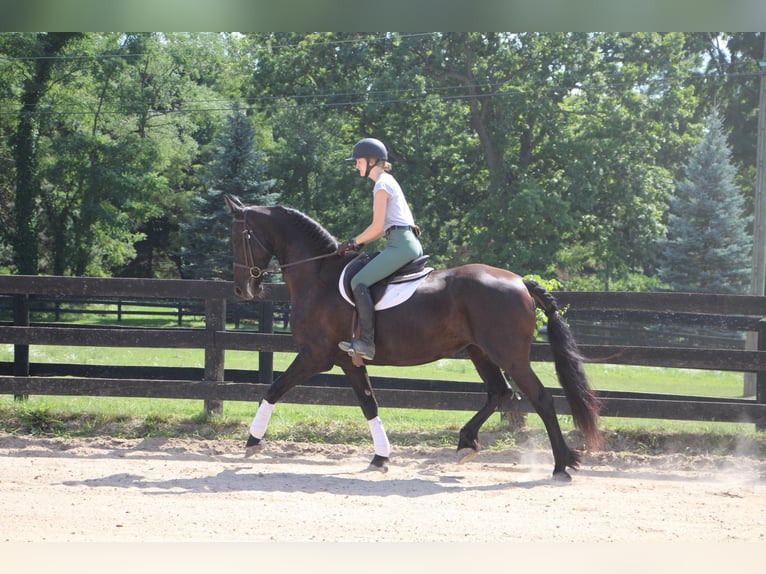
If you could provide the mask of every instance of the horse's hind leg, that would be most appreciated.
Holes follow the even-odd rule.
[[[488,394],[486,403],[482,407],[462,428],[459,435],[458,452],[458,462],[462,463],[470,460],[475,457],[479,450],[478,433],[481,427],[486,421],[497,409],[502,401],[511,391],[500,367],[493,363],[486,354],[477,347],[473,346],[468,348],[469,355],[480,376],[486,385]]]
[[[528,363],[524,366],[518,366],[507,371],[513,380],[522,392],[531,403],[544,423],[552,448],[554,459],[553,478],[560,480],[568,481],[572,478],[565,469],[569,467],[575,469],[579,466],[579,455],[568,447],[564,439],[556,414],[552,395],[542,384]]]

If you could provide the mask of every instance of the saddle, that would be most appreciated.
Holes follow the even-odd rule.
[[[375,309],[379,310],[392,307],[406,301],[414,292],[420,281],[426,278],[434,269],[426,265],[430,255],[423,255],[406,264],[390,275],[370,286],[370,293],[375,303]],[[381,252],[361,253],[348,263],[341,274],[339,285],[340,294],[353,305],[353,296],[351,286],[351,279],[357,273],[368,263]]]

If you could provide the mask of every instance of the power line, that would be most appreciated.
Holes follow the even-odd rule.
[[[411,90],[382,90],[351,92],[307,94],[288,93],[279,95],[245,98],[241,100],[248,104],[246,111],[270,111],[303,107],[351,107],[363,105],[389,105],[424,102],[431,98],[436,97],[446,101],[457,100],[473,100],[518,96],[532,93],[539,94],[539,89],[514,87],[501,82],[496,83],[442,86],[435,86],[423,89],[422,94],[400,97]],[[163,110],[154,108],[155,115],[162,115],[172,113],[197,113],[230,111],[232,101],[221,98],[199,100],[189,100],[182,103],[187,107]],[[759,77],[759,73],[734,73],[721,75],[717,72],[712,74],[692,73],[678,80],[721,79],[728,77]],[[39,109],[32,113],[36,115],[92,115],[97,113],[91,110],[58,108],[56,109]],[[577,90],[583,92],[593,89],[603,90],[604,86],[590,86],[586,83],[570,86],[547,86],[545,91],[554,92]],[[638,83],[630,82],[615,82],[608,85],[609,88],[619,88],[634,84],[638,87],[653,84],[669,82],[667,78],[653,78]],[[101,115],[114,115],[130,113],[125,109],[104,110],[97,112]],[[0,115],[16,115],[24,112],[21,110],[0,110]],[[491,89],[481,93],[470,92],[477,89]],[[537,84],[549,84],[546,80]],[[201,103],[203,107],[192,107]]]

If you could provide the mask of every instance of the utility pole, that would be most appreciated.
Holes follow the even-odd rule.
[[[758,65],[760,72],[760,91],[757,142],[757,167],[754,214],[753,237],[753,259],[750,295],[765,296],[766,280],[766,32],[762,32],[764,44],[762,59],[758,60]],[[750,396],[756,394],[756,374],[746,374],[744,396]],[[747,334],[746,349],[757,349],[757,333],[751,332]]]
[[[753,270],[751,282],[751,294],[761,296],[765,295],[766,277],[766,33],[763,33],[764,39],[763,58],[758,63],[761,78],[760,83],[760,93],[757,140],[757,177],[755,195],[754,228],[753,241]]]

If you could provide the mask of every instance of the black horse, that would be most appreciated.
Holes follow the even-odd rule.
[[[429,363],[465,350],[487,388],[487,401],[459,432],[458,456],[461,463],[479,452],[478,430],[511,391],[504,371],[530,401],[546,426],[554,458],[553,478],[571,480],[566,468],[578,469],[581,455],[567,446],[558,422],[551,393],[541,383],[530,365],[530,354],[536,322],[535,307],[543,308],[548,320],[548,335],[560,384],[564,390],[575,423],[593,449],[601,446],[598,399],[587,381],[577,346],[552,294],[537,283],[501,269],[477,263],[432,272],[407,302],[376,313],[376,355],[371,364],[405,366]],[[291,299],[290,324],[299,352],[289,367],[269,388],[251,426],[245,455],[258,453],[274,405],[291,389],[310,377],[338,365],[348,377],[370,427],[375,449],[371,467],[387,471],[389,444],[378,415],[378,407],[365,366],[355,366],[348,354],[338,349],[338,342],[348,338],[355,310],[338,292],[339,277],[349,258],[335,254],[338,241],[317,222],[297,210],[284,207],[247,206],[229,194],[224,198],[233,217],[234,282],[236,295],[247,300],[258,297],[269,262],[276,257]]]

